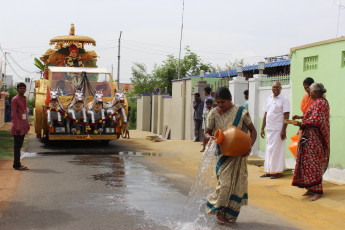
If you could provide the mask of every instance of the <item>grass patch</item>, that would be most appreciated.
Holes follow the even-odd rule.
[[[0,131],[0,159],[9,159],[13,158],[13,141],[14,143],[13,137],[9,131]]]
[[[34,121],[34,117],[29,115],[28,117],[28,121],[31,123],[35,122]]]

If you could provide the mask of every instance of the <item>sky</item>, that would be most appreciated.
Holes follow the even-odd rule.
[[[48,44],[51,38],[69,33],[71,23],[75,24],[75,34],[88,36],[96,40],[96,46],[88,46],[84,48],[95,50],[98,56],[97,66],[106,68],[117,76],[118,54],[118,40],[122,30],[120,62],[120,82],[130,82],[131,70],[134,63],[145,63],[149,74],[155,65],[160,65],[171,54],[178,58],[181,29],[183,0],[99,0],[95,1],[85,0],[62,0],[58,1],[40,0],[0,0],[0,57],[4,63],[4,57],[3,52],[9,52],[6,73],[14,75],[14,82],[22,81],[26,76],[37,80],[39,76],[33,62],[34,57],[39,58],[49,48],[54,48]],[[193,52],[197,53],[203,62],[211,63],[215,67],[225,68],[225,64],[235,60],[244,59],[244,63],[255,64],[267,57],[289,54],[290,48],[319,41],[335,38],[345,34],[345,7],[339,7],[339,3],[345,6],[345,0],[241,0],[184,0],[182,48],[189,46]]]

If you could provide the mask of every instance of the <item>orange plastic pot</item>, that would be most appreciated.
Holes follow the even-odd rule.
[[[296,134],[297,135],[294,135],[290,137],[292,141],[289,146],[289,150],[291,151],[295,158],[296,158],[296,155],[298,143],[298,137],[300,137]]]
[[[234,126],[229,127],[223,131],[220,129],[216,130],[216,131],[214,135],[217,140],[217,144],[219,144],[222,154],[226,156],[241,156],[247,153],[251,148],[251,140],[250,136],[240,129]]]

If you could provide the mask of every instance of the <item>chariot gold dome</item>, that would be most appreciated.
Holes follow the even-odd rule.
[[[77,44],[81,44],[83,49],[85,43],[86,44],[91,44],[95,46],[96,46],[96,41],[93,39],[89,37],[85,36],[75,35],[75,29],[74,24],[71,24],[71,27],[69,35],[59,36],[55,37],[50,40],[50,45],[54,45],[55,44],[61,47],[62,47],[65,45]]]

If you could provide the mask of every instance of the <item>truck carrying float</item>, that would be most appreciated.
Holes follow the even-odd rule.
[[[44,55],[40,58],[42,60],[35,59],[35,63],[44,73],[41,79],[35,81],[35,100],[34,119],[36,136],[44,141],[57,140],[98,140],[106,144],[111,140],[115,140],[126,133],[127,117],[128,106],[126,97],[124,93],[119,91],[117,83],[113,79],[111,73],[104,68],[98,68],[96,64],[97,58],[95,51],[89,51],[84,49],[84,44],[89,44],[96,45],[96,42],[90,37],[74,35],[74,26],[72,23],[70,35],[65,36],[61,36],[51,39],[50,44],[55,44],[55,49],[48,49]]]

